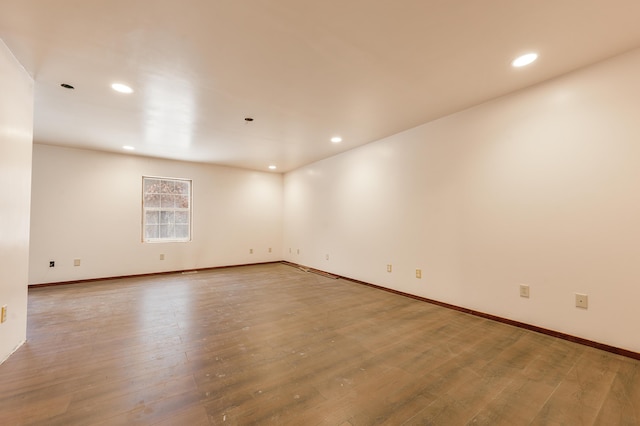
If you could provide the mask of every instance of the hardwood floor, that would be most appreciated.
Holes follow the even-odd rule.
[[[278,263],[207,271],[194,274],[165,275],[30,289],[28,342],[0,367],[0,425],[245,425],[249,424],[324,425],[465,425],[640,425],[640,361],[483,319],[343,280],[333,280]]]

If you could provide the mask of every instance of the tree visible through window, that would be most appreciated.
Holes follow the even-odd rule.
[[[143,242],[162,242],[177,241],[182,242],[191,240],[191,180],[148,177],[143,177]]]

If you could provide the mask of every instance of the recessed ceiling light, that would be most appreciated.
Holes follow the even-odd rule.
[[[62,83],[61,85],[60,83],[60,86],[66,89],[72,89],[70,90],[74,89],[74,86],[71,85],[66,83]]]
[[[114,90],[121,93],[129,94],[133,92],[132,88],[124,84],[118,83],[113,83],[111,86],[113,90]]]
[[[125,150],[129,150],[130,151],[135,150],[135,147],[126,145],[126,146],[121,147]]]
[[[274,165],[271,165],[267,167],[271,170],[274,170],[278,168]]]
[[[331,142],[336,143],[338,143],[342,141],[342,138],[338,136],[335,136],[331,138]]]
[[[529,53],[522,55],[515,59],[511,63],[513,67],[522,67],[530,64],[535,61],[538,57],[538,53]]]

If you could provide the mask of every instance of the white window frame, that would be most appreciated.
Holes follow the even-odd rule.
[[[192,180],[188,179],[150,176],[142,176],[142,239],[144,243],[190,242],[192,238]],[[187,189],[185,193],[185,183]]]

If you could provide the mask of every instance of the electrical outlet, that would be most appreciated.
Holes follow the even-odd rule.
[[[76,267],[81,265],[81,259],[74,259],[74,266],[76,266]]]
[[[521,284],[520,287],[520,297],[527,298],[531,297],[530,296],[530,289],[528,285]]]
[[[55,267],[55,261],[49,261],[49,267],[51,268]]]
[[[421,269],[416,269],[416,278],[421,279],[422,277],[422,273]]]
[[[575,293],[575,305],[580,308],[587,309],[588,307],[588,295],[585,294]]]
[[[253,254],[253,249],[249,249],[249,253],[252,254]]]
[[[4,323],[6,321],[7,317],[7,305],[3,305],[5,306],[2,306],[0,314],[0,323]]]
[[[165,260],[165,254],[160,254],[159,257],[160,260]]]
[[[392,264],[387,264],[387,272],[391,273],[392,271]]]
[[[297,253],[299,256],[300,252],[300,249],[297,249]]]
[[[325,254],[327,255],[325,257],[328,262],[329,259],[329,254]]]
[[[268,249],[269,254],[270,253],[272,253],[272,249],[270,246]]]

